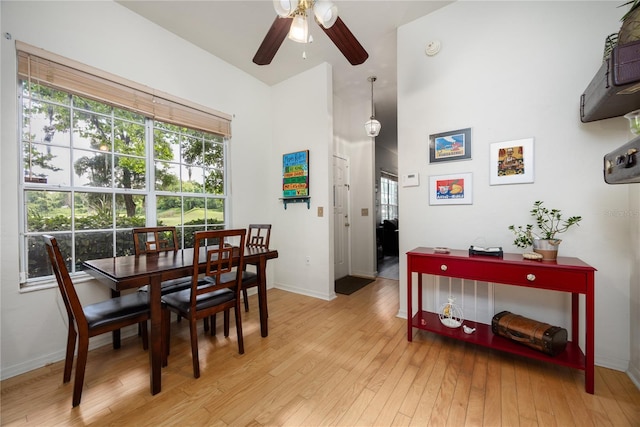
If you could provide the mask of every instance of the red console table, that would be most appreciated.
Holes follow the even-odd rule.
[[[484,346],[585,371],[585,390],[593,395],[594,389],[594,277],[596,269],[577,258],[565,257],[558,257],[557,261],[545,262],[526,260],[519,254],[505,254],[502,258],[490,256],[469,255],[467,250],[452,250],[448,253],[435,253],[433,248],[420,247],[407,252],[407,289],[408,341],[412,341],[414,327],[423,330]],[[565,351],[557,356],[550,356],[505,338],[493,334],[490,325],[465,320],[464,324],[477,330],[471,334],[465,334],[461,328],[448,328],[441,323],[437,314],[423,310],[422,274],[451,277],[517,286],[558,291],[571,293],[571,335]],[[579,294],[585,294],[585,353],[579,347]],[[413,315],[413,273],[417,273],[417,313]]]

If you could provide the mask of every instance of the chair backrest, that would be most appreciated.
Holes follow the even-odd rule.
[[[248,231],[247,243],[247,247],[259,247],[268,249],[269,247],[270,236],[271,228],[271,224],[250,224]]]
[[[226,288],[230,288],[238,295],[241,289],[242,276],[241,272],[244,266],[244,250],[246,234],[246,229],[226,229],[222,230],[200,231],[194,234],[194,252],[191,300],[192,307],[196,306],[196,296]],[[199,264],[206,259],[205,275],[213,280],[201,281],[199,274]],[[235,239],[237,245],[231,245],[226,242],[231,238]]]
[[[77,328],[88,327],[87,322],[81,303],[67,269],[64,258],[62,255],[56,239],[50,235],[43,235],[51,264],[53,270],[66,308],[69,319],[69,324],[75,323]]]
[[[160,226],[158,227],[142,227],[133,229],[134,246],[136,255],[155,253],[166,251],[174,251],[179,249],[176,228],[167,226]]]

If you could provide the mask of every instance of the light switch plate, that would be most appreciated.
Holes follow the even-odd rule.
[[[317,209],[317,216],[319,217],[323,217],[323,207],[321,206],[320,205]]]
[[[362,208],[361,211],[361,216],[368,216],[369,212],[368,214],[368,208]]]

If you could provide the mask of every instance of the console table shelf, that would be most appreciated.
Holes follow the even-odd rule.
[[[407,271],[408,341],[412,341],[414,328],[506,352],[585,371],[585,390],[593,395],[594,389],[594,279],[595,269],[577,258],[560,257],[555,262],[545,262],[525,260],[518,254],[506,254],[501,258],[469,255],[468,251],[454,250],[446,254],[434,252],[433,248],[419,248],[407,252]],[[462,328],[448,328],[441,323],[437,314],[423,310],[422,274],[451,277],[558,291],[571,293],[572,317],[571,339],[567,344],[565,351],[555,356],[550,356],[503,337],[493,334],[491,325],[465,320],[464,325],[477,329],[473,334],[465,334]],[[581,350],[578,344],[580,336],[579,327],[579,294],[585,295],[585,353]],[[415,273],[417,277],[417,312],[413,312],[413,285],[412,280]]]
[[[450,328],[445,326],[440,322],[439,317],[436,313],[423,311],[416,313],[413,318],[412,327],[416,328],[470,343],[543,361],[546,361],[573,368],[585,370],[585,357],[578,345],[572,342],[568,342],[565,351],[556,356],[549,356],[541,352],[537,351],[508,339],[493,334],[491,325],[465,320],[464,325],[477,329],[471,334],[467,334],[463,332],[462,328]],[[422,325],[422,319],[425,319],[425,325]]]

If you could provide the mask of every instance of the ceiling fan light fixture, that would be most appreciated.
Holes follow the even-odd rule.
[[[314,14],[317,20],[323,27],[327,29],[331,27],[336,21],[338,17],[338,13],[337,6],[333,2],[325,0],[316,0],[316,1],[313,7]]]
[[[297,9],[299,4],[299,0],[273,0],[274,9],[279,16],[284,18],[289,16]]]
[[[308,29],[308,25],[306,15],[302,14],[296,14],[293,18],[290,29],[288,34],[288,38],[299,43],[307,43],[309,38]]]
[[[365,123],[365,130],[368,137],[374,137],[378,136],[381,129],[381,125],[379,121],[375,119],[374,107],[373,94],[373,83],[377,80],[376,76],[371,76],[367,78],[371,85],[371,115],[370,120]]]

